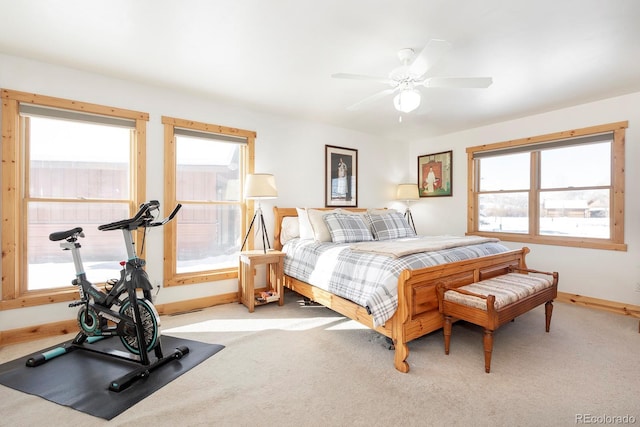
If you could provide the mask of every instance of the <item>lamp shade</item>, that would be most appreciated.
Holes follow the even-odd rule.
[[[277,190],[274,176],[271,174],[249,174],[246,178],[244,190],[246,199],[272,199],[277,197]]]
[[[417,184],[399,184],[397,187],[397,200],[415,200],[419,199],[419,192]]]
[[[415,89],[406,89],[399,92],[394,98],[394,105],[397,110],[406,113],[408,113],[418,108],[421,102],[421,96],[419,91]]]

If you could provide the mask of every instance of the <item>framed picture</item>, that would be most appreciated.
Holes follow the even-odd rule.
[[[452,150],[444,152],[418,156],[418,184],[420,197],[429,197],[452,196]]]
[[[358,150],[327,145],[325,147],[325,207],[357,207],[357,174],[358,170],[357,153]]]

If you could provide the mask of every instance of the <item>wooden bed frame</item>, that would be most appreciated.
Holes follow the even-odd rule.
[[[398,278],[398,307],[396,313],[382,326],[374,328],[372,316],[368,314],[366,308],[319,288],[286,275],[284,277],[284,286],[351,319],[355,320],[391,339],[395,347],[394,365],[397,370],[404,373],[409,372],[408,355],[408,342],[442,328],[444,323],[443,317],[439,311],[436,289],[437,284],[445,281],[450,285],[461,286],[507,273],[510,266],[526,269],[525,257],[529,249],[525,247],[499,254],[414,270],[404,270]],[[274,207],[274,248],[280,250],[282,246],[280,239],[282,228],[283,217],[297,217],[296,208],[282,208]],[[364,208],[348,208],[347,210],[358,212],[366,212]]]

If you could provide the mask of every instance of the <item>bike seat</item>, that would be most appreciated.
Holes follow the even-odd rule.
[[[51,241],[58,241],[66,239],[77,234],[82,233],[83,229],[80,227],[76,227],[76,228],[65,231],[56,232],[52,233],[48,236]]]

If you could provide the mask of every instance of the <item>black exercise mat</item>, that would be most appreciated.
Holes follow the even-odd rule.
[[[38,367],[26,367],[25,362],[32,354],[0,365],[0,384],[29,394],[36,395],[53,402],[108,420],[116,416],[224,348],[222,345],[205,343],[168,336],[162,336],[163,355],[168,355],[181,345],[189,348],[189,352],[180,359],[172,360],[154,370],[148,377],[137,380],[129,387],[119,392],[109,391],[110,382],[141,366],[135,363],[84,350],[76,350],[53,359]],[[90,346],[95,347],[125,349],[118,338],[100,340]],[[150,352],[150,358],[155,361],[154,353]]]

